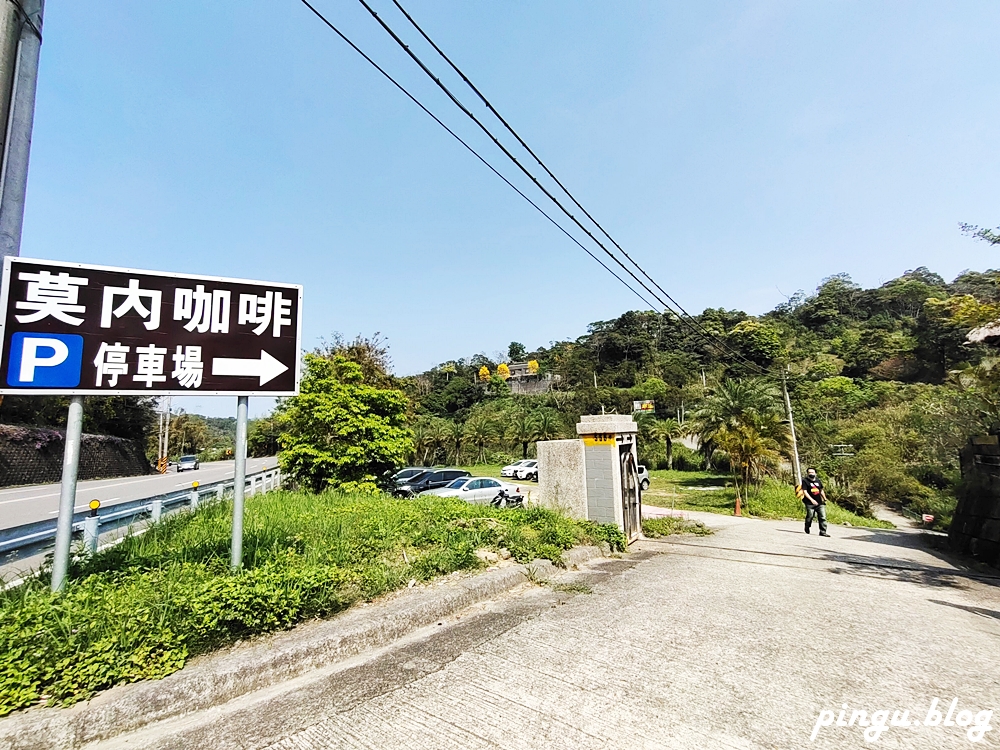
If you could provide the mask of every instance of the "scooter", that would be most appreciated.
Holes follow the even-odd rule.
[[[501,489],[497,495],[490,503],[494,507],[523,507],[524,500],[524,496],[519,493],[512,495],[505,489]]]

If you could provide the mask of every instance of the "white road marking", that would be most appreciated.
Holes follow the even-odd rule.
[[[147,482],[163,481],[167,475],[156,474],[147,476],[116,481],[104,482],[94,485],[87,483],[81,483],[78,487],[78,494],[86,494],[97,493],[122,486]],[[198,480],[201,485],[234,477],[235,470],[227,470],[221,475],[215,473],[224,467],[205,467],[206,473]],[[60,492],[50,492],[43,494],[33,494],[26,496],[0,500],[0,505],[59,497]],[[254,466],[254,461],[247,461],[247,472],[266,471],[266,465]],[[19,490],[9,490],[5,492],[0,491],[0,498],[7,494],[12,494]],[[191,487],[191,482],[175,484],[175,487]],[[109,500],[102,499],[102,503],[120,499],[116,497]],[[21,490],[30,492],[32,488],[21,488]],[[59,511],[49,512],[49,516],[55,514]]]
[[[153,482],[166,478],[167,474],[155,474],[139,477],[127,478],[116,480],[89,480],[79,483],[82,485],[86,483],[87,487],[81,487],[81,490],[94,491],[120,486],[144,482]],[[40,488],[36,486],[4,491],[0,490],[0,497],[19,491],[36,491]],[[25,499],[37,499],[47,497],[56,497],[60,494],[56,492],[42,495],[34,495],[30,498],[17,498],[13,501],[19,501]],[[224,467],[205,465],[202,469],[212,473]],[[247,461],[248,470],[253,470],[254,461]],[[88,484],[92,481],[98,481],[98,484]],[[12,502],[12,500],[4,500],[0,503]],[[232,475],[234,471],[230,470],[228,475]]]

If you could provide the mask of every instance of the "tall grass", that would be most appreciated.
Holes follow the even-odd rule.
[[[735,507],[736,492],[729,476],[702,472],[652,471],[650,491],[643,494],[643,502],[658,506],[727,514],[732,514]],[[765,479],[761,486],[742,493],[742,512],[746,515],[772,519],[805,519],[805,508],[792,487],[772,479]],[[827,506],[827,515],[829,523],[878,528],[894,528],[891,523],[873,518],[859,515],[843,508],[831,501]]]
[[[198,513],[173,516],[119,545],[73,565],[69,586],[62,595],[51,594],[46,574],[0,594],[0,715],[38,702],[69,704],[116,684],[164,676],[180,669],[188,658],[254,635],[290,627],[309,618],[328,616],[353,604],[405,585],[407,581],[481,566],[475,549],[507,547],[518,562],[540,557],[558,560],[562,551],[578,543],[605,542],[620,550],[625,540],[617,528],[572,520],[541,508],[501,510],[443,498],[394,499],[383,497],[275,492],[248,499],[244,535],[244,569],[234,573],[228,570],[232,504],[227,502],[204,506]]]

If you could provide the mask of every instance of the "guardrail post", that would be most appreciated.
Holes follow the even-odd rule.
[[[155,523],[160,521],[162,516],[162,498],[157,497],[152,501],[151,508],[151,517],[153,522]]]
[[[189,494],[190,507],[192,511],[197,511],[199,504],[199,491],[198,489],[199,483],[195,481],[192,485],[192,489]]]
[[[216,499],[219,501],[223,500],[225,488],[225,483],[220,483],[216,490]]]

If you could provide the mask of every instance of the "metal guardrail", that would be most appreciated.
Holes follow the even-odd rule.
[[[99,511],[94,515],[89,509],[75,513],[73,519],[73,533],[83,532],[85,547],[94,551],[102,527],[120,528],[148,518],[154,523],[160,520],[165,512],[185,507],[196,510],[201,503],[210,500],[223,498],[227,491],[232,491],[235,483],[232,478],[185,489],[116,504]],[[57,519],[53,518],[0,530],[0,554],[37,546],[55,540]],[[279,467],[246,475],[245,491],[248,496],[280,487],[282,477]]]

